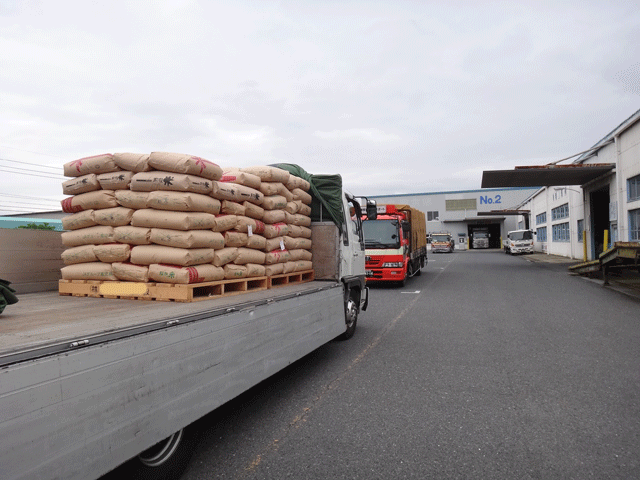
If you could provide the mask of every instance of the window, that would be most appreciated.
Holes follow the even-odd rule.
[[[640,175],[627,179],[627,197],[628,201],[640,200]]]
[[[583,242],[584,223],[584,219],[581,219],[577,221],[577,234],[578,236],[577,241],[579,242]]]
[[[629,210],[629,237],[630,241],[640,241],[640,209]]]
[[[547,219],[546,218],[546,212],[543,212],[543,213],[536,215],[536,224],[541,224],[546,223]]]
[[[538,243],[539,242],[546,242],[547,240],[547,227],[541,227],[536,230],[537,235],[536,235]]]
[[[477,208],[477,203],[475,198],[471,199],[463,199],[445,200],[445,207],[446,211],[474,210],[478,209]]]
[[[570,242],[570,235],[569,222],[565,223],[557,224],[552,226],[552,241],[557,242]]]
[[[439,219],[439,212],[437,211],[428,211],[427,214],[427,221],[438,221]]]
[[[566,218],[569,216],[569,208],[568,203],[552,209],[552,221],[561,219]]]

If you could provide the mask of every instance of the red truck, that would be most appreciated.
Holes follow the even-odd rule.
[[[365,249],[366,259],[365,268],[367,282],[398,282],[403,286],[408,277],[421,274],[421,269],[427,264],[426,231],[426,223],[424,213],[407,205],[377,205],[377,219],[363,219],[363,229],[365,240]]]

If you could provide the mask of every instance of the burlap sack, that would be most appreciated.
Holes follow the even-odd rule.
[[[286,186],[282,185],[282,186],[278,194],[286,198],[287,202],[291,202],[295,199],[293,194],[292,192],[288,190]]]
[[[262,265],[249,263],[245,265],[247,269],[247,277],[251,278],[252,277],[261,277],[265,276],[265,272],[266,270],[264,265]]]
[[[262,182],[259,187],[259,191],[265,195],[263,196],[270,196],[279,195],[282,190],[284,186],[281,182]]]
[[[301,215],[310,216],[311,214],[311,208],[309,205],[305,204],[300,200],[294,200],[294,204],[295,203],[299,206],[297,214],[303,214]]]
[[[234,229],[237,224],[237,215],[226,215],[222,214],[220,215],[216,215],[215,219],[215,223],[212,229],[217,232],[222,232]]]
[[[248,270],[246,266],[233,264],[232,262],[228,264],[224,265],[225,279],[233,279],[246,278],[248,274]]]
[[[245,200],[242,205],[245,207],[245,215],[248,217],[253,218],[257,220],[262,220],[265,212],[263,208]]]
[[[89,227],[97,225],[94,218],[94,210],[90,209],[73,214],[62,218],[62,225],[64,230],[77,230],[77,229]]]
[[[142,209],[134,212],[131,221],[132,226],[163,228],[186,231],[187,230],[201,230],[214,228],[216,224],[216,217],[212,214],[201,212],[182,212],[166,211],[150,209]]]
[[[155,264],[149,265],[149,276],[150,280],[163,283],[184,284],[189,284],[215,281],[224,279],[224,269],[210,264],[205,264],[188,267],[181,267],[173,265]]]
[[[224,238],[221,233],[208,230],[195,230],[183,231],[168,229],[152,228],[150,239],[155,244],[173,247],[184,248],[205,248],[220,249],[224,247]]]
[[[283,274],[284,264],[280,263],[274,263],[276,264],[266,265],[265,268],[265,275],[267,276],[271,276]]]
[[[272,225],[265,225],[265,230],[263,234],[265,238],[269,239],[281,236],[284,236],[288,234],[288,226],[284,223],[277,223]]]
[[[289,223],[291,223],[298,226],[310,227],[311,223],[311,221],[310,217],[300,214],[296,214],[294,215],[293,216],[293,221]]]
[[[301,189],[297,188],[292,191],[295,200],[301,200],[304,204],[309,205],[312,203],[312,197],[306,192]]]
[[[248,233],[250,236],[254,234],[260,234],[264,233],[265,225],[262,221],[253,219],[245,216],[238,216],[236,225],[235,230],[245,233]]]
[[[210,194],[212,186],[212,180],[192,175],[162,171],[151,171],[147,172],[141,172],[134,174],[131,180],[130,189],[133,191],[144,191],[148,192],[156,190],[190,192],[204,194]]]
[[[64,176],[71,177],[77,177],[92,173],[96,174],[112,172],[120,170],[120,169],[115,162],[112,154],[103,154],[82,158],[71,162],[65,163],[63,168],[64,172]]]
[[[83,245],[81,246],[75,247],[67,249],[62,252],[61,257],[65,265],[71,265],[81,263],[94,262],[98,261],[98,260],[94,252],[94,245]]]
[[[306,192],[310,191],[310,183],[303,179],[294,175],[290,175],[289,181],[284,185],[292,192],[295,188],[299,188]]]
[[[301,234],[300,236],[304,238],[311,238],[312,234],[312,230],[310,228],[303,226],[298,226],[300,229]]]
[[[237,215],[244,216],[245,214],[246,208],[242,205],[236,202],[227,200],[223,200],[221,203],[220,213],[225,214]]]
[[[153,191],[148,193],[147,207],[160,210],[195,212],[203,212],[215,215],[220,213],[221,205],[220,201],[208,195],[187,192],[165,191]]]
[[[289,230],[288,235],[291,237],[295,238],[302,237],[302,231],[300,226],[294,225],[289,224],[288,227]]]
[[[94,216],[95,222],[100,225],[109,225],[114,227],[128,225],[130,222],[134,212],[134,209],[123,207],[113,207],[113,208],[94,210]]]
[[[118,206],[118,203],[115,198],[114,191],[108,190],[99,190],[80,194],[67,198],[61,201],[62,210],[66,213],[76,213],[84,210],[109,208]]]
[[[246,247],[263,251],[266,247],[266,242],[267,242],[266,238],[262,236],[257,234],[252,235],[248,236]]]
[[[285,207],[284,210],[290,214],[294,214],[298,213],[299,209],[299,205],[294,201],[289,201]]]
[[[107,190],[129,190],[129,185],[134,174],[134,172],[128,171],[122,171],[118,172],[113,172],[96,175],[101,188]]]
[[[283,263],[283,274],[287,274],[292,273],[295,271],[296,266],[296,262],[290,261],[288,261]]]
[[[149,164],[149,154],[129,153],[113,153],[113,159],[117,166],[123,170],[130,171],[135,173],[147,171],[151,170],[151,166]]]
[[[183,154],[164,152],[151,152],[149,159],[149,165],[158,170],[186,174],[196,175],[211,180],[217,180],[221,178],[223,172],[220,166],[208,160],[195,156]]]
[[[261,205],[265,196],[257,190],[246,186],[237,184],[230,182],[213,182],[212,185],[211,196],[220,200],[228,200],[240,203],[248,201],[257,205]]]
[[[264,265],[265,264],[269,265],[277,263],[283,263],[291,260],[291,254],[286,250],[273,250],[265,255]]]
[[[285,216],[285,218],[284,222],[288,224],[289,225],[293,225],[295,221],[295,214],[292,214],[285,210],[284,212]]]
[[[295,238],[288,236],[284,236],[284,244],[287,250],[302,249],[307,249],[307,250],[311,249],[312,243],[310,239],[299,237]]]
[[[113,273],[112,267],[111,263],[93,262],[70,265],[61,268],[62,279],[67,280],[86,280],[109,281],[118,281],[117,277]]]
[[[114,241],[121,243],[124,243],[132,245],[146,245],[151,244],[150,233],[151,235],[151,229],[147,227],[121,226],[114,228]]]
[[[92,226],[94,227],[89,227],[61,233],[62,244],[67,247],[73,247],[82,245],[112,243],[114,240],[114,229],[110,226]]]
[[[311,261],[300,260],[292,263],[294,263],[294,271],[298,272],[299,271],[305,271],[312,270],[313,266]]]
[[[290,173],[288,171],[280,169],[276,167],[264,166],[253,166],[240,169],[244,172],[250,173],[260,177],[261,181],[266,182],[276,182],[287,183],[290,177]]]
[[[131,250],[131,246],[129,244],[109,243],[111,244],[96,245],[94,248],[94,252],[96,256],[100,261],[105,263],[122,262],[129,260]]]
[[[239,169],[235,168],[223,168],[223,176],[217,181],[224,182],[229,182],[250,187],[250,188],[259,189],[261,184],[261,181],[259,177],[255,175],[249,173],[243,172]]]
[[[265,263],[265,253],[260,251],[248,248],[240,247],[238,250],[238,256],[234,259],[233,263],[239,265],[243,265],[249,263],[260,264],[260,265]]]
[[[213,265],[221,267],[228,263],[233,262],[238,255],[238,247],[226,247],[219,250],[215,250],[214,254],[214,258],[212,262]]]
[[[286,218],[284,210],[265,210],[262,220],[265,224],[272,224],[281,223],[285,222]]]
[[[294,261],[302,260],[311,261],[312,259],[312,254],[309,250],[299,249],[293,249],[295,250],[290,250],[289,252],[291,256],[291,260]]]
[[[148,268],[149,267],[136,265],[129,263],[114,262],[112,265],[112,269],[115,276],[121,281],[138,282],[146,283],[149,281]]]
[[[116,190],[115,193],[115,197],[118,204],[124,207],[135,209],[141,209],[148,208],[147,204],[149,195],[149,192],[135,192],[128,190]]]
[[[286,198],[280,195],[276,195],[272,196],[265,196],[263,201],[261,205],[265,210],[272,210],[279,209],[281,210],[285,208],[287,204]]]
[[[92,191],[99,190],[101,187],[95,174],[88,174],[82,176],[73,178],[62,183],[63,190],[63,194],[68,195],[75,195]]]
[[[155,245],[146,245],[142,246],[134,246],[131,250],[131,263],[139,265],[149,265],[155,263],[184,266],[189,266],[212,262],[214,254],[214,249],[187,249]]]
[[[274,237],[276,238],[266,239],[265,246],[263,249],[266,252],[270,252],[277,249],[281,250],[285,250],[286,248],[284,244],[284,237]]]
[[[243,247],[247,245],[248,239],[248,235],[245,233],[234,231],[224,231],[225,245],[227,247]]]

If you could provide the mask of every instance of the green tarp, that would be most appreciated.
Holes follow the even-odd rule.
[[[312,197],[311,212],[311,221],[324,221],[331,220],[341,229],[344,219],[342,204],[342,177],[338,174],[322,174],[318,175],[310,174],[298,165],[282,163],[271,165],[273,166],[288,171],[292,174],[309,182],[311,186],[309,193]]]

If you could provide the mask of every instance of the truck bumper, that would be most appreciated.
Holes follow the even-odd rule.
[[[372,269],[366,269],[366,279],[367,283],[371,282],[380,281],[401,281],[405,278],[406,274],[405,270],[401,268],[376,268]]]
[[[533,253],[533,247],[511,247],[510,249],[510,253],[515,254],[529,253]]]

